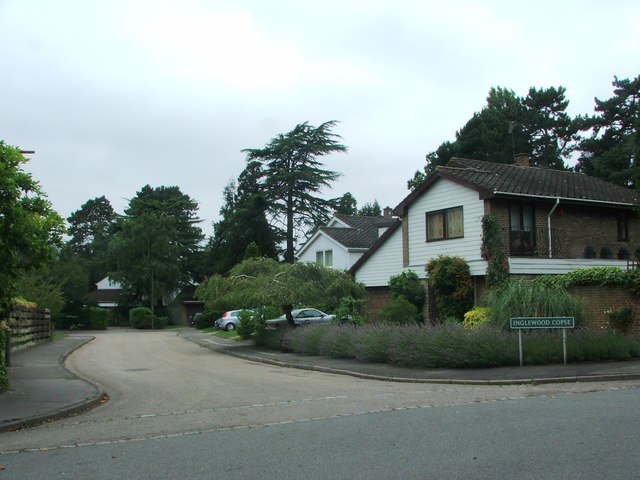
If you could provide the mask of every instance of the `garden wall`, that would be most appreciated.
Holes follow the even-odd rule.
[[[368,315],[371,320],[376,320],[378,311],[385,305],[390,302],[391,298],[390,293],[388,287],[366,287],[367,294],[366,298],[367,302],[366,306]]]
[[[18,306],[10,313],[7,323],[10,333],[10,350],[15,351],[51,341],[51,324],[50,313],[48,309],[42,309]]]
[[[586,301],[588,316],[591,322],[590,327],[597,329],[606,329],[610,328],[609,319],[605,312],[611,310],[617,310],[624,307],[631,307],[634,312],[634,321],[628,333],[635,336],[640,336],[640,298],[634,295],[627,290],[621,287],[609,286],[605,287],[601,286],[576,286],[568,289],[571,294]]]

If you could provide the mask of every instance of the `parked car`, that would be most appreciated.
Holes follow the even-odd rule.
[[[232,331],[236,329],[240,324],[240,320],[238,317],[239,314],[245,310],[240,309],[238,310],[233,310],[224,312],[220,318],[216,320],[215,325],[219,329],[227,331]]]
[[[317,309],[311,308],[304,308],[302,309],[296,309],[292,310],[292,316],[296,325],[303,325],[314,324],[329,323],[335,320],[335,315],[327,314]],[[289,325],[285,314],[277,318],[268,320],[265,323],[266,329],[274,330],[275,329],[288,326]]]

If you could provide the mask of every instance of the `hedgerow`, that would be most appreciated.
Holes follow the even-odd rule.
[[[430,368],[480,368],[519,365],[518,333],[487,325],[469,330],[459,324],[423,325],[418,324],[406,325],[372,324],[361,326],[332,324],[306,327],[274,332],[273,339],[261,338],[261,345],[279,349],[284,341],[293,352],[308,355],[324,355],[339,358],[354,358],[359,360],[404,366]],[[577,329],[567,334],[567,353],[569,362],[620,360],[640,357],[640,339],[605,332],[596,332],[583,329]],[[558,331],[544,330],[524,333],[525,351],[524,364],[546,364],[563,362],[562,336]]]

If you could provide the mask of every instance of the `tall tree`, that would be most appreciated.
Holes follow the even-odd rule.
[[[163,218],[170,218],[174,231],[176,244],[179,248],[179,256],[178,260],[181,271],[190,278],[194,278],[198,260],[197,254],[200,249],[200,244],[204,237],[199,226],[201,220],[198,216],[198,203],[188,195],[184,193],[176,186],[162,186],[153,188],[147,184],[130,200],[129,205],[125,212],[126,216],[130,218],[141,216],[146,213],[151,213]]]
[[[258,194],[245,198],[238,198],[234,183],[229,183],[225,189],[226,204],[221,208],[222,219],[214,224],[214,234],[207,247],[207,254],[213,267],[211,273],[224,274],[235,265],[244,259],[248,247],[253,244],[257,251],[258,257],[277,258],[278,254],[277,244],[279,239],[276,232],[269,224],[265,215],[268,207],[264,196]]]
[[[137,216],[124,219],[120,226],[120,230],[114,237],[111,247],[115,269],[110,273],[110,277],[122,283],[123,289],[133,298],[140,300],[146,299],[153,311],[158,299],[168,296],[187,283],[189,278],[185,271],[181,269],[179,248],[177,244],[178,234],[172,219],[153,212],[145,212]]]
[[[64,230],[62,218],[53,210],[39,184],[22,167],[27,161],[19,149],[7,145],[0,140],[0,317],[11,307],[16,290],[16,282],[21,273],[38,267],[47,262],[54,254],[57,246],[61,245],[61,238]]]
[[[71,237],[67,243],[67,247],[72,255],[77,255],[85,261],[89,271],[89,281],[94,284],[108,273],[107,258],[108,245],[115,228],[116,215],[109,200],[102,196],[90,200],[83,204],[80,209],[72,213],[67,220],[69,224],[68,232]]]
[[[200,242],[202,238],[201,230],[197,225],[200,221],[197,215],[198,204],[176,187],[162,187],[152,188],[147,185],[130,201],[125,217],[121,220],[117,233],[113,236],[110,246],[110,261],[114,268],[110,273],[110,277],[122,283],[125,290],[133,297],[139,299],[147,298],[152,308],[157,300],[164,296],[169,296],[192,281]]]
[[[357,206],[357,202],[354,196],[350,192],[346,192],[344,195],[337,199],[335,213],[339,214],[348,215],[357,215],[358,211]]]
[[[521,102],[512,90],[499,87],[491,89],[487,98],[487,106],[480,112],[475,114],[456,135],[455,155],[459,156],[501,163],[513,163],[514,153],[530,153],[529,141],[524,134],[523,110]]]
[[[614,90],[614,96],[607,100],[595,99],[595,115],[580,118],[581,125],[584,130],[589,130],[591,134],[580,143],[579,147],[580,155],[576,169],[589,175],[595,176],[625,186],[632,187],[637,185],[638,153],[640,146],[640,76],[631,80],[614,78],[613,84]]]
[[[363,216],[367,216],[378,217],[382,215],[382,210],[377,199],[372,203],[365,203],[363,207],[358,211],[358,215]]]
[[[339,177],[339,173],[323,169],[323,165],[317,158],[334,153],[347,151],[347,147],[339,143],[340,136],[331,132],[337,122],[328,121],[315,128],[306,122],[298,125],[290,132],[276,136],[262,149],[244,149],[248,162],[256,161],[262,164],[264,176],[265,197],[268,203],[270,212],[277,223],[283,226],[286,243],[284,258],[286,262],[292,263],[294,258],[296,238],[309,228],[326,222],[330,213],[335,207],[334,202],[319,196],[322,189],[328,187]]]
[[[254,243],[259,257],[277,258],[279,252],[277,246],[280,239],[276,230],[271,227],[267,219],[268,206],[264,193],[264,186],[261,180],[263,174],[260,162],[253,161],[248,163],[236,182],[230,181],[225,188],[223,193],[224,203],[220,210],[221,221],[214,223],[214,236],[210,239],[206,249],[209,264],[213,267],[208,273],[224,274],[232,267],[244,259],[248,246]]]
[[[470,158],[500,163],[513,163],[515,153],[526,153],[531,155],[531,163],[535,166],[560,169],[566,168],[564,161],[570,156],[576,143],[578,127],[576,123],[566,112],[568,104],[563,87],[543,89],[530,88],[526,97],[520,99],[513,91],[500,87],[491,89],[487,98],[487,105],[473,116],[456,134],[456,141],[444,141],[437,149],[426,156],[427,164],[424,169],[424,173],[419,171],[406,183],[410,189],[415,188],[426,179],[426,174],[434,171],[439,165],[444,165],[454,156]]]
[[[545,89],[530,88],[527,96],[521,102],[523,109],[523,120],[524,134],[528,141],[530,150],[525,152],[531,154],[534,161],[534,165],[557,169],[566,169],[565,163],[577,146],[579,124],[566,113],[569,102],[565,97],[566,89],[561,86],[557,88],[552,87]]]

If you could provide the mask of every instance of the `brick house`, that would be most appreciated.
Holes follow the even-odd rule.
[[[453,157],[446,166],[440,167],[404,199],[394,210],[401,220],[401,227],[389,230],[349,270],[370,292],[370,312],[374,314],[377,309],[388,300],[387,279],[406,270],[414,270],[421,279],[425,277],[424,267],[430,259],[442,255],[461,256],[469,264],[477,296],[482,292],[487,263],[482,257],[482,216],[491,213],[499,225],[507,251],[509,274],[521,276],[568,273],[572,269],[599,266],[616,266],[627,269],[627,258],[640,249],[640,221],[634,212],[638,197],[635,191],[575,172],[529,167],[527,158],[519,158],[515,164],[501,164]],[[432,318],[427,305],[426,318]]]

